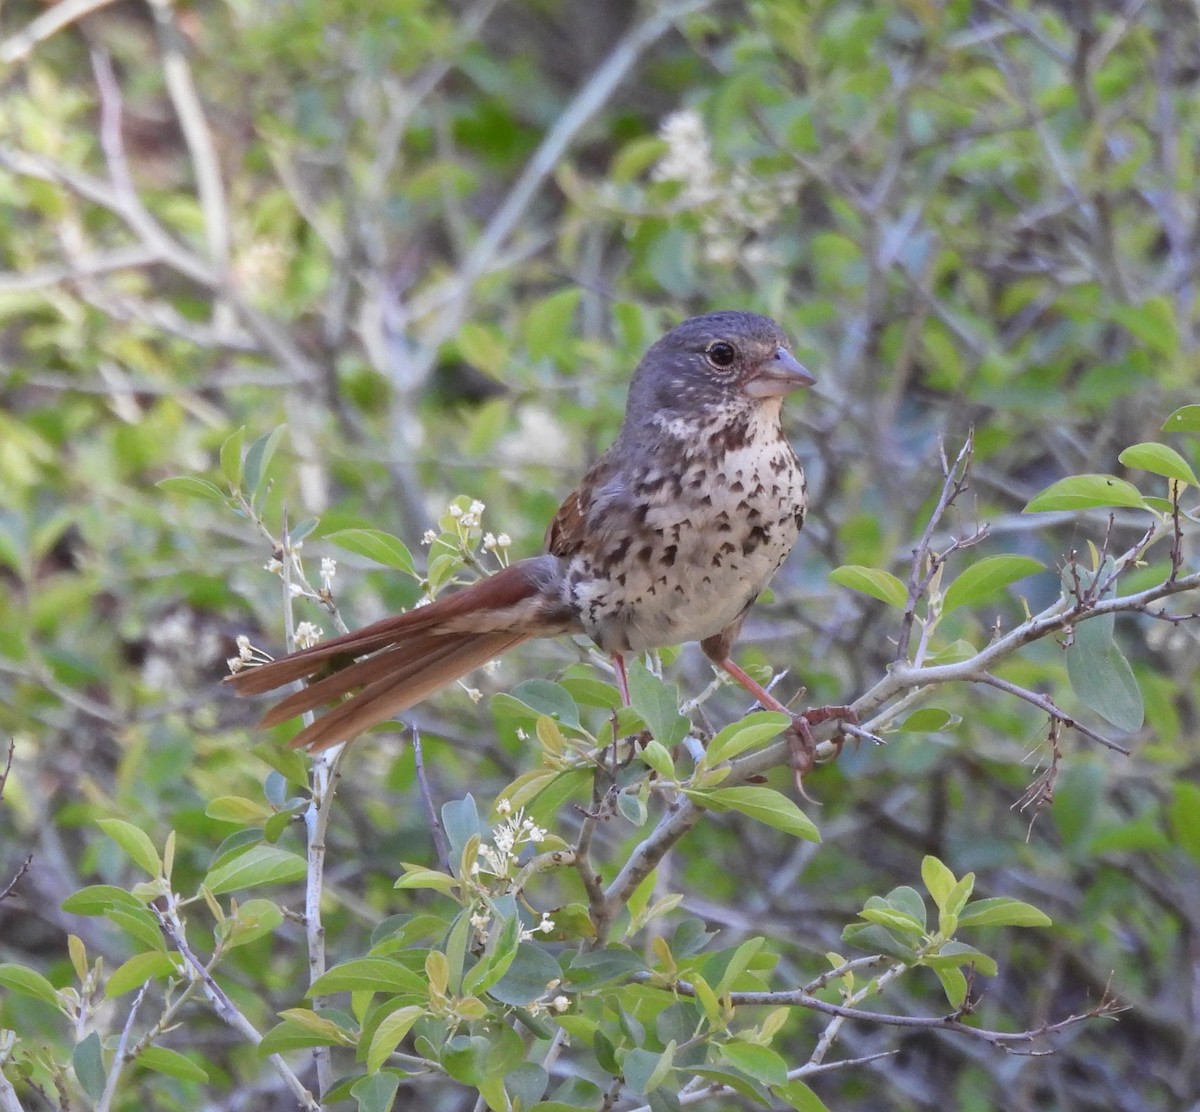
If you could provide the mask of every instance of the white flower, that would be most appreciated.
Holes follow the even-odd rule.
[[[282,571],[283,565],[279,559],[272,557],[264,566],[264,570],[274,574],[278,574]]]
[[[496,805],[496,811],[499,815],[506,816],[511,813],[512,808],[511,801],[506,798],[501,798]]]
[[[317,643],[323,632],[312,622],[304,621],[297,625],[295,633],[295,640],[298,648],[307,648]]]
[[[463,527],[470,528],[479,527],[479,518],[477,514],[472,511],[462,514],[460,520]]]
[[[486,507],[484,503],[477,500],[473,500],[470,505],[469,512],[477,517],[481,515],[485,511]]]
[[[550,1006],[558,1013],[564,1013],[570,1008],[570,999],[564,995],[560,994],[553,999]]]
[[[501,532],[496,538],[496,546],[502,548],[508,548],[512,543],[512,538],[506,533]]]
[[[535,929],[544,933],[549,933],[553,931],[555,927],[555,923],[550,917],[548,913],[543,912],[541,920]]]
[[[439,534],[434,529],[427,529],[423,535],[422,539],[422,543],[427,546],[437,541]]]
[[[494,534],[489,532],[484,534],[482,542],[482,547],[486,550],[491,550],[495,548],[497,543],[497,540]]]
[[[462,517],[464,512],[461,507],[456,504],[451,504],[448,508],[448,512],[451,517],[457,519]]]
[[[337,568],[337,562],[335,558],[329,557],[322,557],[320,567],[320,573],[323,582],[327,587],[336,576]]]
[[[684,184],[678,198],[686,206],[699,206],[712,200],[717,192],[715,183],[716,169],[708,136],[702,117],[695,109],[685,109],[666,116],[660,124],[659,137],[666,143],[667,149],[652,172],[653,179],[660,181],[676,181]]]
[[[482,666],[482,669],[486,675],[491,676],[495,674],[500,668],[502,661],[498,659],[489,661]]]

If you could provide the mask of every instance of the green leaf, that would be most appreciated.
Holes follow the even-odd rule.
[[[241,486],[243,462],[243,447],[246,430],[245,426],[241,426],[238,430],[225,439],[221,445],[219,457],[221,474],[234,489]]]
[[[450,893],[458,889],[459,883],[453,876],[440,871],[418,866],[405,864],[405,872],[394,884],[394,889],[433,889],[446,893]]]
[[[708,745],[705,758],[706,764],[712,767],[724,761],[730,760],[747,750],[774,738],[792,724],[789,715],[774,711],[759,711],[723,728]]]
[[[526,345],[530,358],[538,360],[558,354],[573,334],[573,319],[582,293],[577,287],[569,286],[534,303],[526,316],[523,331]]]
[[[0,986],[39,999],[52,1006],[58,1007],[57,991],[49,981],[41,974],[32,969],[13,963],[2,963],[0,967]]]
[[[1107,614],[1076,623],[1072,641],[1065,653],[1068,675],[1072,689],[1084,704],[1119,729],[1129,733],[1140,729],[1144,720],[1144,706],[1141,693],[1129,664],[1114,641],[1114,615]]]
[[[661,1053],[640,1048],[635,1048],[627,1053],[622,1062],[622,1070],[626,1083],[631,1090],[640,1094],[646,1094],[652,1092],[662,1084],[673,1063],[675,1044],[672,1040]]]
[[[578,707],[570,693],[561,685],[548,680],[536,679],[523,682],[513,689],[509,695],[498,695],[493,697],[492,706],[499,713],[534,721],[541,715],[547,715],[561,724],[577,730],[581,728]]]
[[[1044,569],[1041,562],[1030,557],[1018,555],[999,555],[984,559],[964,570],[945,590],[942,613],[948,613],[964,605],[974,605],[990,597],[1008,584],[1024,578]]]
[[[270,807],[244,797],[234,796],[224,796],[211,799],[205,810],[206,816],[220,821],[259,825],[266,821],[273,813]]]
[[[652,673],[640,659],[634,659],[628,673],[631,704],[634,710],[643,720],[654,738],[667,748],[679,744],[687,735],[691,727],[691,721],[679,712],[679,699],[677,686],[668,684]]]
[[[393,1108],[399,1085],[399,1078],[396,1074],[388,1072],[372,1072],[369,1076],[363,1077],[356,1081],[349,1091],[358,1103],[358,1112],[389,1112]]]
[[[1110,313],[1112,318],[1126,328],[1134,337],[1151,350],[1165,356],[1172,356],[1178,350],[1178,329],[1173,302],[1164,295],[1149,296],[1138,304],[1124,303],[1111,306]]]
[[[987,976],[995,976],[998,970],[997,964],[993,958],[966,944],[956,941],[947,941],[941,948],[938,953],[926,956],[922,963],[933,969],[940,969],[973,965],[978,972]]]
[[[264,482],[269,465],[287,428],[286,423],[279,426],[269,433],[259,437],[251,445],[247,451],[243,468],[243,474],[246,488],[251,495],[256,495]]]
[[[646,745],[642,746],[638,753],[641,760],[661,777],[672,782],[676,779],[676,771],[670,753],[664,745],[655,739],[651,739]]]
[[[136,913],[146,911],[145,903],[124,889],[109,885],[92,885],[79,890],[66,898],[61,905],[62,910],[70,913],[93,916],[106,915],[113,907]]]
[[[722,1056],[728,1063],[754,1079],[769,1085],[781,1085],[787,1082],[787,1065],[785,1059],[769,1047],[740,1041],[734,1041],[723,1044],[720,1048]]]
[[[79,1084],[87,1095],[93,1100],[99,1100],[105,1089],[107,1077],[103,1061],[102,1046],[98,1035],[94,1030],[76,1045],[72,1054],[72,1066]]]
[[[1177,781],[1172,788],[1172,798],[1167,810],[1167,816],[1173,841],[1196,861],[1200,861],[1200,786],[1184,781]]]
[[[415,575],[415,565],[409,549],[400,539],[380,530],[365,528],[351,528],[328,533],[324,539],[347,551],[352,552],[387,567],[403,571],[410,575]]]
[[[935,732],[954,727],[962,721],[961,717],[940,708],[928,707],[916,711],[909,715],[898,728],[902,732],[914,733]]]
[[[369,957],[351,960],[340,964],[329,970],[315,980],[307,992],[309,996],[323,996],[331,993],[361,991],[426,994],[428,987],[426,980],[422,975],[393,960]]]
[[[366,1055],[366,1065],[369,1072],[374,1073],[380,1069],[416,1022],[425,1013],[426,1009],[416,1005],[406,1005],[388,1014],[380,1023],[373,1034]]]
[[[309,1009],[290,1009],[281,1013],[284,1021],[268,1031],[258,1045],[257,1050],[260,1056],[317,1046],[351,1046],[354,1040],[351,1035],[334,1022]]]
[[[141,986],[153,978],[170,976],[177,973],[174,963],[168,955],[159,951],[151,951],[136,955],[125,962],[110,975],[105,986],[105,996],[110,1000]]]
[[[137,1063],[156,1072],[182,1080],[202,1083],[209,1080],[209,1072],[184,1054],[163,1047],[150,1045],[144,1048],[138,1056]]]
[[[957,880],[951,870],[937,858],[928,854],[923,860],[921,868],[922,880],[939,910],[944,910],[948,899],[957,884]]]
[[[810,1088],[797,1078],[788,1081],[783,1085],[773,1087],[773,1093],[799,1112],[829,1112],[828,1108]]]
[[[624,978],[635,972],[640,972],[647,968],[645,960],[638,954],[625,947],[609,946],[599,950],[588,950],[574,955],[566,972],[566,981],[574,988],[595,988],[602,984]]]
[[[924,933],[923,923],[914,919],[909,914],[891,908],[878,906],[868,906],[858,913],[859,917],[868,922],[882,926],[890,930],[909,935],[919,936]]]
[[[967,979],[960,969],[952,967],[946,968],[935,968],[934,971],[942,985],[948,1001],[952,1007],[959,1008],[965,1002],[967,994]]]
[[[720,979],[712,988],[719,998],[734,989],[739,977],[746,971],[762,949],[766,940],[761,935],[746,940],[733,951],[721,974]]]
[[[162,874],[162,862],[149,836],[132,824],[120,819],[99,819],[96,825],[122,848],[131,860],[151,876],[156,878]]]
[[[902,610],[907,603],[908,591],[903,582],[894,575],[881,569],[856,565],[845,565],[830,571],[829,578],[836,584],[859,591]]]
[[[251,899],[239,905],[234,915],[223,922],[218,929],[226,950],[247,944],[275,930],[283,921],[283,911],[275,902],[265,899]]]
[[[522,942],[517,947],[515,955],[504,974],[486,990],[489,996],[501,1003],[516,1006],[528,1005],[546,993],[551,982],[562,979],[562,971],[558,963],[548,951],[531,942]]]
[[[176,494],[195,499],[215,502],[225,505],[228,501],[226,493],[210,481],[194,476],[169,477],[155,483],[156,487],[168,493]]]
[[[1200,405],[1193,404],[1181,407],[1173,412],[1163,424],[1162,431],[1175,432],[1200,432]]]
[[[1085,474],[1065,478],[1054,483],[1034,497],[1024,508],[1023,512],[1065,511],[1098,507],[1121,507],[1144,508],[1143,496],[1131,484],[1114,476],[1105,474]]]
[[[260,844],[231,860],[211,870],[204,882],[213,894],[219,895],[258,885],[288,883],[303,879],[308,868],[305,859],[297,855],[273,846]]]
[[[958,916],[959,930],[966,927],[993,926],[1046,927],[1052,926],[1052,919],[1038,908],[1018,900],[1002,897],[995,897],[973,901]]]
[[[1125,449],[1118,458],[1121,463],[1128,467],[1139,469],[1196,486],[1200,484],[1192,468],[1180,454],[1166,445],[1149,442],[1135,445]]]
[[[686,794],[702,807],[719,812],[734,810],[747,815],[772,827],[806,840],[821,841],[816,827],[794,802],[774,789],[760,786],[741,786],[703,791],[687,790]]]

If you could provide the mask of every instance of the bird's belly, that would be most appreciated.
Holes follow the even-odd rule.
[[[632,526],[614,525],[606,553],[599,560],[579,562],[569,578],[574,601],[588,634],[607,652],[634,652],[708,638],[737,620],[769,581],[795,544],[803,518],[805,498],[804,477],[788,444],[782,440],[770,452],[730,453],[717,468],[685,470]]]

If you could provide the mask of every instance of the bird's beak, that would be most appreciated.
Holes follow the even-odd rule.
[[[744,384],[744,391],[751,397],[758,399],[781,397],[796,390],[810,387],[817,381],[784,347],[778,347],[773,356],[760,362]]]

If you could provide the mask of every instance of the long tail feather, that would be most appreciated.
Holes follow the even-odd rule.
[[[485,635],[451,634],[452,644],[444,646],[425,661],[415,662],[398,674],[387,674],[374,681],[305,728],[289,744],[295,748],[304,748],[316,753],[340,742],[349,740],[372,726],[396,716],[452,682],[525,640],[529,635],[495,633]]]
[[[284,698],[262,718],[267,727],[350,696],[295,737],[291,745],[318,751],[345,740],[407,709],[524,640],[578,628],[578,618],[558,600],[555,586],[562,567],[557,557],[547,555],[520,562],[432,604],[371,625],[269,663],[236,673],[227,680],[239,695],[261,694],[311,676],[314,682]]]

